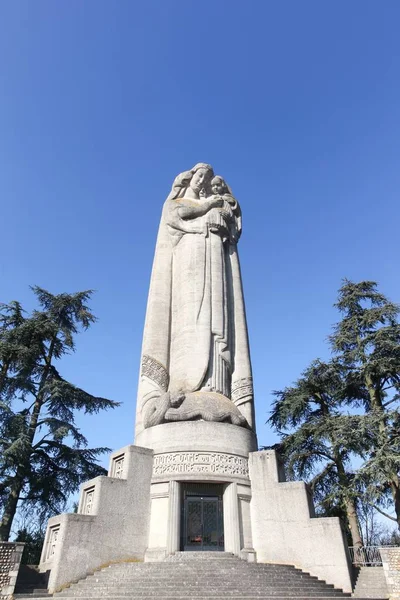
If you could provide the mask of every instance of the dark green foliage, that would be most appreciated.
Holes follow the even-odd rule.
[[[364,456],[365,461],[356,478],[365,488],[367,494],[376,504],[387,506],[392,501],[400,526],[400,489],[398,476],[400,468],[400,439],[399,435],[400,417],[399,407],[400,395],[400,326],[398,319],[400,308],[378,292],[375,282],[363,282],[356,284],[346,280],[340,291],[337,306],[343,316],[331,337],[332,348],[339,358],[346,373],[347,388],[346,393],[351,406],[362,409],[367,418],[371,442],[369,450]]]
[[[45,534],[44,530],[37,529],[31,532],[26,528],[18,530],[15,540],[16,541],[25,543],[25,545],[22,557],[22,564],[35,565],[39,565]]]
[[[282,436],[282,451],[285,459],[287,474],[290,479],[306,479],[310,484],[319,513],[327,515],[341,515],[347,523],[353,546],[362,544],[357,525],[355,505],[355,493],[352,488],[353,474],[351,468],[351,458],[353,450],[358,450],[360,439],[360,429],[364,429],[364,423],[358,415],[348,417],[341,414],[343,388],[345,384],[340,366],[337,362],[324,363],[320,361],[314,361],[295,384],[282,391],[275,392],[276,399],[269,421]],[[363,439],[368,444],[366,435]]]
[[[8,539],[12,522],[18,503],[44,513],[53,513],[63,506],[68,496],[76,490],[82,481],[104,473],[96,460],[107,448],[88,449],[86,439],[75,425],[74,414],[77,409],[89,414],[117,406],[114,401],[94,396],[66,381],[60,374],[53,363],[75,349],[74,337],[82,329],[87,329],[95,320],[87,305],[92,292],[88,291],[72,294],[53,295],[37,286],[33,290],[38,299],[41,310],[36,310],[30,315],[26,314],[18,302],[0,306],[0,503],[4,507],[0,530],[0,539]]]
[[[276,399],[269,421],[281,435],[283,452],[286,460],[289,477],[302,477],[310,482],[320,511],[330,514],[341,512],[345,516],[355,544],[357,522],[356,511],[360,498],[385,511],[392,502],[400,525],[400,500],[398,474],[400,467],[399,407],[400,393],[400,326],[397,320],[399,308],[378,292],[374,282],[352,283],[346,279],[339,292],[337,307],[342,314],[342,319],[335,327],[331,338],[332,358],[329,362],[314,361],[295,384],[275,393]],[[354,470],[354,457],[361,466]]]

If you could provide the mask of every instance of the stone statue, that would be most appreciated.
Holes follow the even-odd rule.
[[[144,332],[136,420],[137,434],[145,428],[167,422],[200,419],[211,421],[222,421],[254,429],[253,390],[245,313],[237,245],[241,232],[241,210],[229,187],[221,176],[214,176],[212,166],[199,162],[193,168],[178,175],[163,208],[152,273]]]

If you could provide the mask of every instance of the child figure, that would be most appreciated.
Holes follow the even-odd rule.
[[[241,213],[240,208],[229,187],[221,176],[215,176],[211,181],[210,185],[214,196],[219,196],[223,201],[221,208],[213,208],[208,214],[210,218],[209,220],[210,228],[211,230],[214,226],[217,228],[226,228],[229,233],[229,237],[230,241],[236,243],[240,237],[241,231]]]

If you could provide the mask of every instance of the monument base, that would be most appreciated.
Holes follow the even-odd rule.
[[[153,473],[151,488],[151,509],[149,539],[149,545],[145,560],[155,560],[157,556],[163,559],[163,551],[167,555],[180,550],[227,551],[239,556],[245,548],[252,552],[251,541],[250,509],[251,491],[248,466],[248,453],[257,449],[256,435],[251,430],[226,423],[199,421],[187,421],[159,425],[144,430],[135,437],[137,443],[153,450],[154,454]]]
[[[160,561],[178,551],[228,551],[245,560],[294,565],[347,591],[351,591],[350,566],[339,518],[315,518],[311,497],[305,484],[301,482],[284,482],[284,474],[274,451],[257,452],[255,435],[252,431],[231,424],[195,421],[160,425],[141,431],[136,441],[146,447],[128,446],[112,454],[108,477],[99,477],[82,485],[78,513],[53,517],[49,522],[40,565],[41,571],[51,570],[48,587],[51,592],[107,563],[137,560]]]

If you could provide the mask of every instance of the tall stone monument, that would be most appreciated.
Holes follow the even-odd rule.
[[[151,279],[143,341],[137,404],[135,443],[111,454],[108,476],[97,478],[82,485],[78,513],[50,518],[41,560],[41,571],[50,570],[49,591],[85,576],[93,569],[112,561],[133,560],[160,561],[178,551],[227,551],[249,561],[294,564],[346,590],[351,590],[348,558],[339,519],[314,517],[311,495],[303,482],[286,482],[276,454],[272,451],[257,452],[252,377],[241,276],[237,248],[242,226],[241,208],[223,177],[215,176],[211,165],[200,163],[176,177],[162,212]]]

